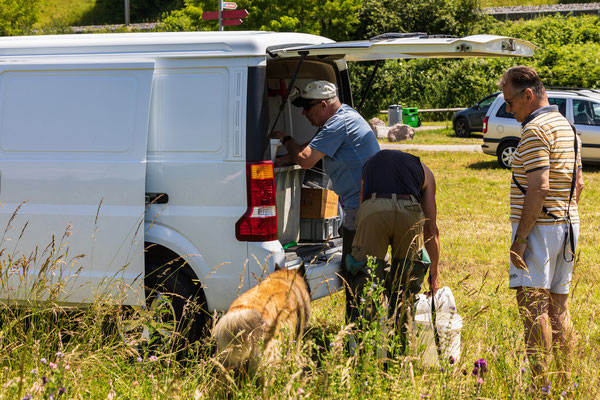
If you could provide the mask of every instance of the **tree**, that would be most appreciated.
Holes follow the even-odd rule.
[[[36,21],[39,2],[38,0],[0,0],[0,36],[9,36],[20,35],[28,32]]]

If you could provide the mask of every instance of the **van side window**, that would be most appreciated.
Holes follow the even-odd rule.
[[[584,125],[600,125],[600,104],[585,100],[573,100],[573,107],[574,123]]]

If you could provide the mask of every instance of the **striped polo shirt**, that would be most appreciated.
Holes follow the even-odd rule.
[[[538,109],[523,122],[522,135],[513,158],[511,167],[516,179],[523,188],[527,191],[527,178],[526,173],[544,169],[550,169],[549,178],[550,190],[545,199],[544,205],[547,210],[560,218],[556,220],[540,211],[536,224],[549,225],[564,223],[566,214],[573,175],[574,149],[574,133],[567,119],[559,113],[556,106],[548,106]],[[510,200],[511,214],[510,218],[512,222],[519,222],[525,197],[511,178],[511,191]],[[579,222],[578,211],[574,192],[569,211],[573,223]],[[581,142],[578,136],[578,143],[577,166],[581,169]]]

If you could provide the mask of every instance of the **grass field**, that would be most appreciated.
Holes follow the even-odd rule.
[[[309,330],[299,349],[289,348],[281,364],[273,369],[275,383],[266,389],[251,382],[218,383],[218,369],[211,360],[210,348],[204,342],[191,347],[186,359],[178,359],[172,351],[147,348],[140,353],[138,348],[122,341],[111,326],[116,309],[110,302],[99,301],[90,308],[77,313],[60,308],[50,301],[38,307],[17,309],[0,304],[0,399],[51,398],[88,399],[222,399],[230,388],[230,399],[270,398],[399,399],[526,399],[543,397],[532,389],[530,368],[523,358],[522,329],[512,292],[507,289],[509,231],[508,210],[509,171],[500,169],[493,158],[479,153],[415,152],[436,174],[441,249],[440,284],[452,287],[463,322],[461,359],[454,365],[445,364],[443,369],[421,367],[418,355],[393,358],[386,369],[373,355],[372,346],[378,327],[365,334],[364,348],[353,357],[344,352],[343,294],[339,293],[313,303],[314,311]],[[597,372],[597,361],[600,356],[600,330],[596,318],[600,313],[600,289],[596,283],[600,277],[600,169],[585,168],[586,183],[581,202],[582,221],[579,254],[572,291],[571,308],[577,335],[572,381],[562,387],[552,386],[551,394],[543,398],[561,399],[563,391],[569,398],[596,399],[600,393],[600,378]],[[489,371],[480,382],[471,373],[474,361],[481,358],[487,359]],[[64,389],[64,396],[56,397]]]

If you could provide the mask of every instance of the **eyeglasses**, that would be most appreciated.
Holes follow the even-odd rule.
[[[318,101],[320,102],[309,103],[302,106],[302,107],[306,113],[307,112],[314,106],[320,103],[322,101]]]
[[[518,96],[522,94],[527,88],[525,88],[520,90],[509,99],[505,98],[505,102],[508,106],[512,108],[513,106],[513,102],[512,104],[513,99],[514,99]]]

